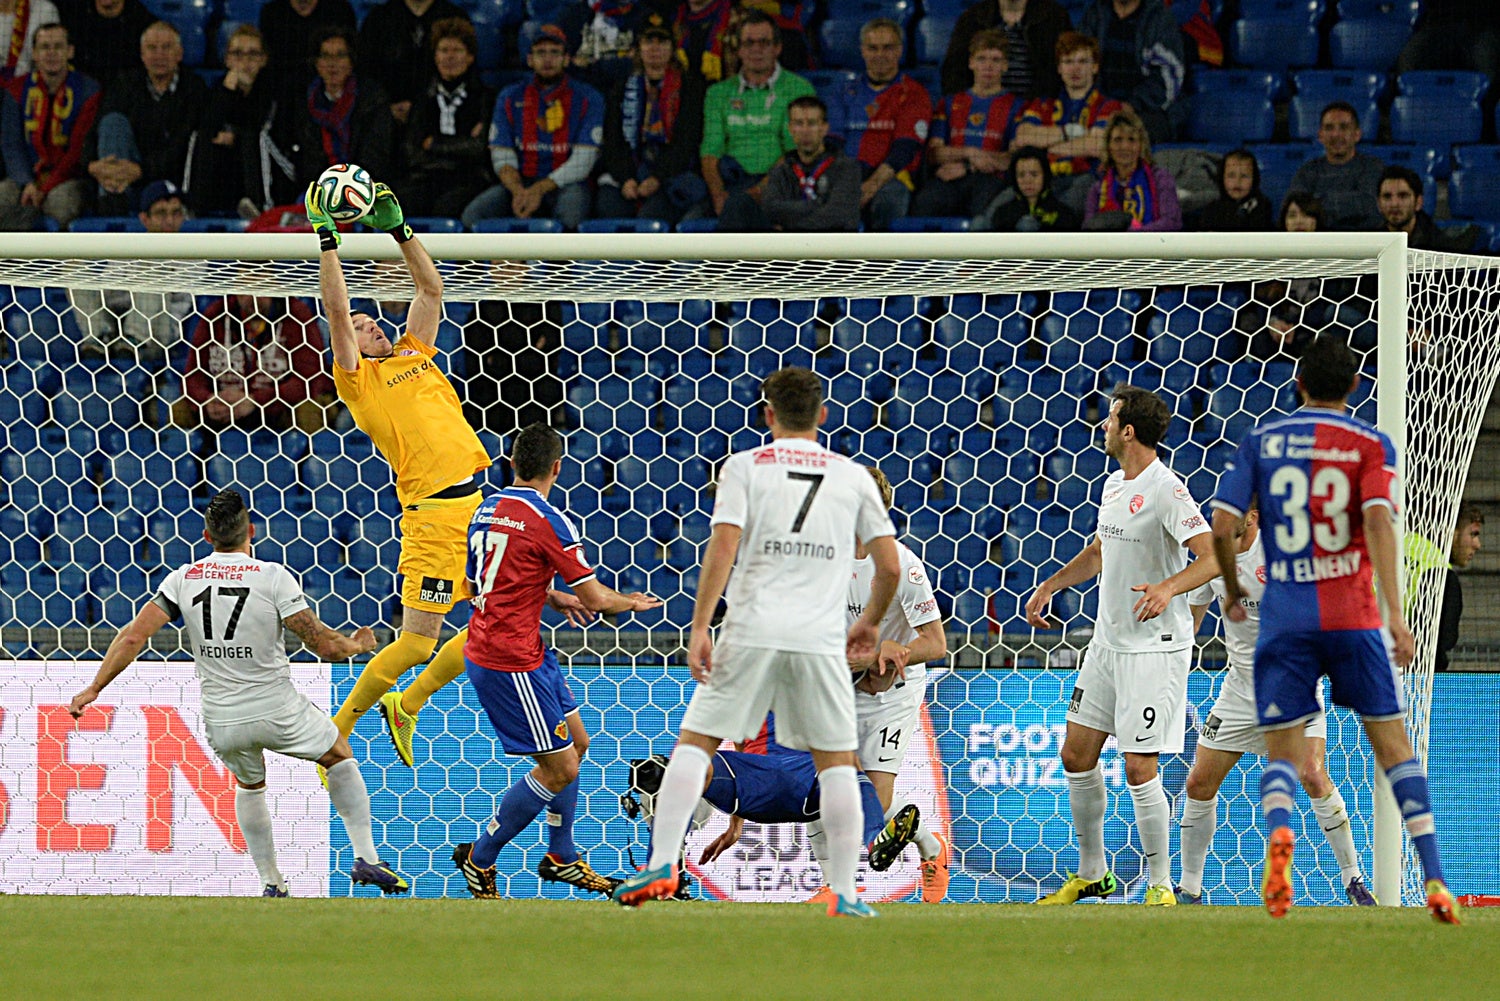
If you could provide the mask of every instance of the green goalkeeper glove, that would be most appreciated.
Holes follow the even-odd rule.
[[[371,226],[389,233],[399,244],[412,238],[413,232],[405,222],[404,215],[398,201],[389,186],[382,182],[377,182],[375,186],[375,202],[368,215],[368,219]]]
[[[341,238],[336,225],[323,208],[321,190],[318,184],[315,182],[310,184],[305,196],[305,208],[308,221],[320,239],[321,251],[338,250]]]

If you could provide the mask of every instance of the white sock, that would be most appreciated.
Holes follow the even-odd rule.
[[[371,824],[371,811],[367,788],[355,759],[349,758],[326,770],[327,787],[331,801],[344,824],[356,857],[372,864],[380,861],[373,839]]]
[[[919,821],[914,840],[919,852],[919,856],[924,860],[936,859],[941,852],[941,844],[926,826],[924,819],[919,815]],[[884,819],[887,821],[907,805],[906,801],[893,799],[891,807],[886,811]]]
[[[805,825],[807,835],[811,852],[822,870],[826,872],[829,859],[828,850],[827,836],[821,820],[814,820]]]
[[[820,815],[827,838],[829,860],[824,872],[829,886],[842,897],[851,901],[857,898],[856,879],[863,826],[862,807],[856,770],[852,765],[830,767],[819,772],[820,798]]]
[[[245,839],[247,847],[264,885],[280,886],[284,880],[277,864],[271,815],[266,800],[266,787],[249,789],[237,785],[235,795],[236,820]]]
[[[1312,805],[1327,839],[1334,852],[1341,870],[1341,881],[1346,886],[1355,878],[1363,878],[1359,856],[1354,843],[1345,801],[1335,787],[1327,797],[1312,800]]]
[[[711,758],[703,749],[690,744],[679,743],[673,753],[662,778],[656,801],[656,812],[652,830],[652,849],[648,865],[652,868],[678,863],[687,829],[698,802],[702,798]]]
[[[1107,799],[1102,772],[1097,765],[1087,772],[1064,772],[1068,783],[1071,814],[1079,845],[1079,867],[1076,874],[1089,882],[1102,878],[1107,871],[1105,860],[1103,827]]]
[[[1183,812],[1179,825],[1181,836],[1181,875],[1180,886],[1185,892],[1196,896],[1202,893],[1202,883],[1207,854],[1211,847],[1217,823],[1217,809],[1219,797],[1216,793],[1213,798],[1201,801],[1185,797]]]
[[[1128,786],[1135,807],[1135,821],[1148,866],[1148,882],[1150,886],[1171,886],[1170,835],[1170,808],[1159,775],[1142,784]]]

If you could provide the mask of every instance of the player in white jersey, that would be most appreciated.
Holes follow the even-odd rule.
[[[661,782],[650,859],[646,868],[617,887],[613,897],[625,906],[670,896],[679,884],[678,861],[689,821],[701,796],[711,757],[723,739],[747,740],[758,733],[769,710],[774,712],[782,745],[812,752],[818,773],[829,860],[824,874],[838,898],[828,907],[830,915],[873,916],[875,912],[856,898],[855,881],[862,825],[856,769],[858,741],[849,663],[878,656],[877,673],[905,668],[905,658],[888,656],[879,646],[878,627],[897,588],[899,561],[893,527],[872,480],[860,466],[817,443],[817,428],[827,416],[817,375],[793,366],[772,374],[764,383],[765,416],[773,441],[728,457],[720,473],[710,538],[701,570],[687,660],[697,685],[683,719],[679,741]],[[857,539],[868,548],[875,565],[870,599],[856,623],[845,631],[845,603]],[[728,581],[728,607],[716,650],[708,628]]]
[[[1086,897],[1106,897],[1119,885],[1106,863],[1103,839],[1106,791],[1098,760],[1109,735],[1117,737],[1148,870],[1146,905],[1175,906],[1170,863],[1170,807],[1159,777],[1158,755],[1183,751],[1186,720],[1186,685],[1193,637],[1189,605],[1178,597],[1217,575],[1208,525],[1183,483],[1156,454],[1170,420],[1170,411],[1156,394],[1123,384],[1114,389],[1104,426],[1104,451],[1121,465],[1106,478],[1100,503],[1097,535],[1080,553],[1038,587],[1025,606],[1028,621],[1038,628],[1052,628],[1045,615],[1053,593],[1099,576],[1098,618],[1071,696],[1061,757],[1069,786],[1071,814],[1079,842],[1080,867],[1040,904],[1069,904]],[[1185,549],[1198,557],[1190,565]]]
[[[408,882],[381,861],[374,845],[368,791],[347,742],[330,719],[293,687],[282,629],[290,629],[319,657],[333,662],[374,650],[376,637],[368,626],[348,637],[323,625],[309,607],[299,584],[282,564],[256,560],[250,555],[254,529],[240,493],[225,489],[212,499],[205,513],[205,539],[215,548],[210,556],[173,570],[156,594],[112,642],[92,683],[74,697],[69,710],[77,719],[113,679],[130,666],[162,626],[181,619],[201,685],[206,740],[236,779],[236,819],[263,884],[263,897],[286,897],[289,893],[277,865],[271,815],[266,800],[265,750],[317,762],[326,769],[326,784],[334,806],[344,822],[356,856],[350,879],[379,887],[383,893],[405,893]]]
[[[926,664],[947,655],[946,636],[934,593],[935,579],[911,550],[899,541],[900,577],[896,595],[880,624],[880,640],[890,656],[905,655],[908,665],[899,679],[893,671],[882,675],[866,670],[856,677],[855,696],[860,765],[872,783],[888,823],[912,805],[895,800],[895,781],[907,748],[919,726],[926,683]],[[943,835],[930,830],[918,814],[911,840],[919,847],[923,902],[938,903],[945,897],[949,880],[949,843]],[[849,582],[846,621],[851,626],[863,610],[871,590],[875,565],[862,544],[856,544],[855,570]],[[891,866],[906,840],[877,839],[871,848],[871,866],[879,872]],[[893,487],[878,467],[867,467],[888,510],[893,502]],[[806,825],[814,854],[821,858],[825,849],[821,821]],[[833,892],[825,885],[809,902],[828,902]],[[871,662],[854,663],[855,668],[870,668]],[[896,845],[897,851],[877,859]]]
[[[1244,753],[1267,757],[1266,739],[1258,728],[1253,677],[1254,650],[1259,632],[1259,604],[1265,588],[1265,558],[1258,528],[1259,515],[1254,506],[1240,521],[1236,539],[1236,574],[1247,615],[1244,621],[1222,620],[1229,665],[1216,700],[1201,727],[1194,760],[1185,784],[1186,797],[1179,825],[1181,834],[1181,879],[1175,891],[1179,904],[1203,904],[1203,873],[1217,823],[1218,792],[1225,778]],[[1339,863],[1345,892],[1352,905],[1372,906],[1378,903],[1365,884],[1344,799],[1325,771],[1327,723],[1321,711],[1304,723],[1304,731],[1309,740],[1309,756],[1299,770],[1322,828]],[[1189,594],[1196,633],[1209,606],[1217,599],[1222,605],[1225,587],[1221,576]],[[1321,709],[1324,699],[1319,688],[1316,696]]]

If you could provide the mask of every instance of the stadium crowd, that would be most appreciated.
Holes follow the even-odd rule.
[[[393,188],[422,228],[537,231],[790,230],[1274,230],[1310,216],[1323,229],[1406,229],[1413,247],[1487,252],[1500,231],[1495,154],[1489,62],[1500,15],[1471,13],[1460,3],[1227,0],[925,0],[918,13],[911,0],[525,0],[391,0],[375,5],[338,0],[230,0],[161,8],[133,0],[10,0],[0,28],[9,41],[1,132],[0,229],[128,228],[153,182],[177,185],[194,229],[300,228],[294,207],[307,181],[333,162],[357,162]],[[1449,180],[1443,224],[1435,224],[1440,180]],[[1280,31],[1280,49],[1258,41]]]

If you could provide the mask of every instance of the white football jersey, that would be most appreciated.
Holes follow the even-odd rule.
[[[846,647],[845,606],[856,541],[895,535],[893,526],[873,480],[862,466],[808,439],[786,438],[729,456],[720,473],[711,524],[731,524],[743,529],[735,568],[727,590],[728,609],[721,634],[723,640],[741,646],[841,655]]]
[[[1184,545],[1189,539],[1209,531],[1206,520],[1183,482],[1158,458],[1132,480],[1125,480],[1123,470],[1117,469],[1107,477],[1100,503],[1097,532],[1101,542],[1102,566],[1099,578],[1099,611],[1093,641],[1120,652],[1170,651],[1190,648],[1192,641],[1191,610],[1185,597],[1174,598],[1160,616],[1144,622],[1137,621],[1133,608],[1141,594],[1130,589],[1136,585],[1157,583],[1185,569],[1189,555]]]
[[[283,619],[309,608],[299,584],[282,564],[257,560],[239,552],[217,553],[178,568],[167,577],[153,600],[174,621],[181,618],[201,684],[204,721],[215,724],[241,723],[267,718],[296,697],[283,638]]]
[[[940,618],[934,593],[935,579],[929,576],[918,557],[905,545],[898,541],[897,546],[900,559],[900,578],[896,594],[880,624],[880,639],[906,645],[916,638],[916,628]],[[861,615],[870,596],[874,573],[873,558],[856,559],[848,590],[846,629]],[[925,664],[914,663],[907,666],[904,677],[909,682],[925,678]]]
[[[1247,680],[1252,677],[1254,654],[1260,623],[1259,607],[1265,588],[1266,574],[1265,557],[1260,536],[1258,532],[1255,540],[1245,552],[1237,555],[1236,562],[1237,579],[1244,598],[1244,605],[1248,613],[1245,622],[1234,622],[1225,617],[1221,617],[1230,670],[1242,672]],[[1222,611],[1225,594],[1224,582],[1220,576],[1190,593],[1188,597],[1190,605],[1207,605],[1218,599]]]

